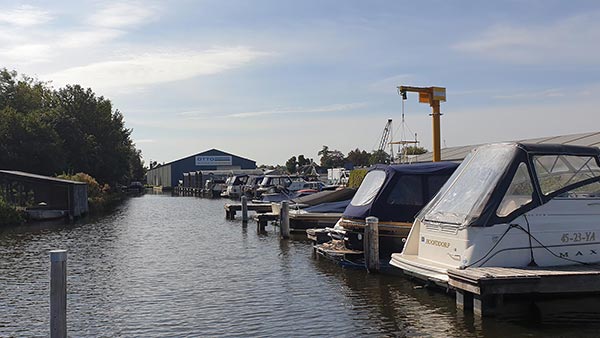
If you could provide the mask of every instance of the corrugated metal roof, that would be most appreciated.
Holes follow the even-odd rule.
[[[544,137],[538,138],[517,140],[507,142],[516,142],[542,144],[547,144],[551,143],[556,144],[560,144],[586,146],[592,146],[596,147],[600,146],[600,132],[590,132],[584,133]],[[475,145],[451,147],[441,149],[441,161],[461,161],[475,148],[481,144]],[[431,152],[430,152],[417,156],[414,162],[431,162],[433,159],[433,153]]]
[[[48,181],[65,184],[81,184],[85,185],[87,183],[75,181],[46,176],[29,173],[18,171],[16,171],[0,170],[0,175],[4,174],[12,176],[19,176],[19,177],[32,179],[39,180]]]

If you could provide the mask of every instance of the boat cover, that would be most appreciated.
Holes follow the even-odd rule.
[[[324,203],[309,207],[304,209],[305,211],[315,213],[343,213],[346,208],[349,204],[351,200],[349,198],[348,200],[332,202]]]
[[[293,199],[292,201],[297,204],[302,204],[310,206],[318,205],[319,204],[333,202],[347,200],[352,198],[356,192],[356,189],[350,188],[344,188],[337,190],[328,190],[319,192],[309,195]]]
[[[378,217],[380,221],[412,222],[417,214],[438,191],[459,165],[453,162],[436,162],[434,163],[425,163],[394,165],[378,165],[371,168],[354,197],[343,213],[343,218],[363,220],[367,217],[372,216]],[[377,171],[380,173],[372,173]]]

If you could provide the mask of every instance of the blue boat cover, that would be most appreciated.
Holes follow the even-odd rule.
[[[377,165],[371,168],[353,199],[343,213],[343,218],[362,220],[370,216],[375,216],[381,221],[406,222],[412,222],[418,213],[434,196],[448,179],[459,165],[453,162],[435,162],[431,163],[403,164],[399,165]],[[364,198],[365,194],[375,194],[370,198]],[[369,179],[369,175],[373,177],[380,177],[380,179]],[[363,186],[372,182],[375,186]],[[378,170],[381,174],[371,173]]]
[[[351,200],[346,200],[342,201],[323,203],[303,209],[309,212],[318,213],[343,213],[346,208],[350,203]]]

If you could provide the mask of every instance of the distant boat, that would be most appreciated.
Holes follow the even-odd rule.
[[[370,216],[379,218],[380,256],[388,261],[391,253],[401,247],[410,230],[414,217],[421,209],[438,191],[459,165],[450,161],[433,163],[394,165],[378,165],[370,169],[350,203],[345,209],[341,218],[333,229],[314,229],[307,232],[310,238],[315,242],[317,251],[332,258],[341,260],[349,264],[361,259],[363,255],[363,237],[365,225],[365,219]]]
[[[393,253],[390,264],[403,270],[407,274],[445,286],[448,280],[448,268],[468,269],[472,267],[515,267],[538,266],[542,267],[594,263],[600,262],[600,162],[600,149],[593,147],[541,144],[504,143],[481,146],[471,152],[436,196],[418,215],[401,253]]]

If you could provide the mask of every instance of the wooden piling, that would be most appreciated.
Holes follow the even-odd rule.
[[[366,269],[370,272],[377,272],[380,270],[379,249],[379,244],[378,217],[366,217],[366,224],[365,228],[363,241],[364,245],[364,256]]]
[[[289,209],[289,202],[287,201],[282,201],[281,203],[281,207],[280,216],[281,220],[280,224],[281,236],[282,238],[287,239],[290,237],[290,230]]]
[[[50,252],[51,267],[50,270],[50,337],[55,338],[67,338],[66,319],[66,313],[67,309],[66,298],[66,286],[67,288],[66,273],[67,255],[66,250],[54,250]]]
[[[242,222],[245,224],[249,223],[248,222],[248,213],[247,198],[246,196],[242,196],[241,199],[242,217]]]

